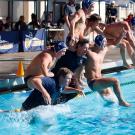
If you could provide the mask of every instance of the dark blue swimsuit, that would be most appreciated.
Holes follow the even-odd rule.
[[[22,107],[24,110],[28,110],[31,109],[40,105],[47,105],[43,98],[42,94],[39,90],[35,89],[34,89],[29,96],[24,102],[22,105]],[[57,89],[58,89],[56,85],[56,82],[54,78],[44,77],[42,79],[42,84],[47,91],[50,95],[53,100],[54,98],[57,94]]]

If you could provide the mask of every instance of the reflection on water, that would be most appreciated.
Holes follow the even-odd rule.
[[[135,83],[125,83],[127,82],[135,80],[135,72],[132,71],[132,77],[130,72],[126,72],[119,74],[112,74],[109,76],[114,76],[121,79],[123,83],[127,85],[122,85],[122,91],[125,99],[130,102],[132,106],[128,108],[126,107],[122,107],[117,104],[108,103],[99,96],[96,92],[89,94],[88,93],[86,97],[76,98],[67,102],[69,103],[53,106],[40,106],[27,112],[23,112],[17,113],[18,112],[0,113],[0,124],[1,122],[0,131],[0,135],[26,135],[24,134],[33,135],[40,135],[38,134],[45,135],[71,135],[69,134],[78,135],[80,134],[85,135],[89,135],[93,134],[102,135],[108,135],[120,134],[125,135],[134,134],[135,124]],[[0,101],[1,103],[0,108],[8,108],[13,109],[18,108],[28,95],[27,96],[22,94],[20,95],[14,95],[10,94],[6,95],[0,96]],[[85,89],[88,91],[88,88]],[[128,76],[129,73],[129,78]]]

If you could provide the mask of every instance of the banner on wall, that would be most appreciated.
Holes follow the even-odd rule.
[[[13,31],[11,32],[0,32],[0,54],[9,53],[14,53],[18,52],[18,48],[19,46],[18,42],[19,42],[18,32]]]
[[[44,46],[45,34],[45,29],[41,29],[37,31],[35,30],[31,30],[23,32],[23,47],[25,52],[30,51],[34,52],[35,51],[40,51],[44,50]]]

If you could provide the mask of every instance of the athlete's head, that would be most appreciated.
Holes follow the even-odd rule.
[[[82,8],[85,9],[90,10],[88,11],[93,11],[94,9],[94,1],[92,0],[83,0],[82,3]]]
[[[106,38],[102,35],[97,35],[95,38],[95,46],[101,49],[102,49],[106,46],[107,42]]]
[[[94,27],[98,26],[101,21],[101,17],[97,14],[95,13],[91,15],[86,19],[87,25],[89,25],[90,27]]]
[[[51,43],[51,49],[52,47],[55,53],[56,53],[56,57],[60,57],[65,54],[65,53],[67,49],[67,45],[62,41],[55,41]]]
[[[71,81],[72,77],[73,74],[71,70],[65,67],[61,67],[63,68],[60,68],[56,74],[56,78],[58,79],[60,85],[63,85],[61,86],[59,87],[63,87],[68,86]]]
[[[89,49],[89,40],[85,39],[82,39],[78,41],[76,45],[76,51],[78,55],[82,56],[86,54],[88,49]]]

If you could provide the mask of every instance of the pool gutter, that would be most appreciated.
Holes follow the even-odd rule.
[[[8,75],[2,74],[4,75],[0,76],[0,86],[3,86],[1,87],[0,88],[0,94],[8,93],[13,92],[21,91],[25,90],[29,90],[27,86],[27,85],[24,84],[24,78],[22,77],[18,77],[14,74],[6,74]],[[102,74],[106,74],[115,72],[119,72],[124,70],[128,70],[128,68],[122,66],[122,61],[116,61],[118,62],[114,62],[104,63],[103,66],[102,70]],[[132,62],[128,60],[128,63],[130,63]]]

